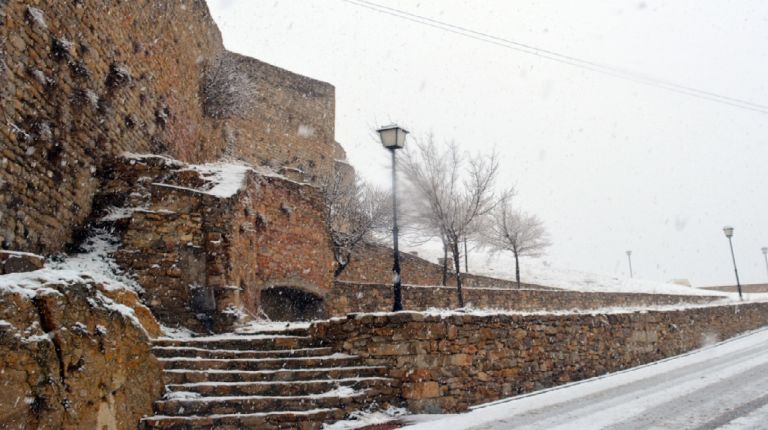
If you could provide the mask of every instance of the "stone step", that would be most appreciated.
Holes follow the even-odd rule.
[[[333,353],[332,348],[328,347],[308,348],[262,351],[256,351],[209,349],[192,346],[156,346],[151,349],[155,356],[160,358],[191,357],[220,359],[235,358],[264,358],[297,357],[316,356],[329,355]]]
[[[298,328],[290,328],[270,330],[271,329],[260,329],[256,331],[250,331],[244,330],[236,331],[235,334],[240,336],[261,335],[272,335],[270,336],[279,335],[308,336],[309,334],[309,328],[296,327]]]
[[[356,390],[365,389],[375,390],[388,388],[393,380],[388,378],[378,377],[362,377],[360,378],[326,379],[295,381],[230,382],[211,382],[176,384],[167,385],[166,389],[171,392],[189,392],[198,393],[204,396],[251,396],[255,395],[266,396],[292,396],[322,393],[330,391],[341,386],[351,387]]]
[[[298,396],[232,396],[210,397],[163,400],[155,402],[155,411],[160,415],[180,416],[224,414],[269,412],[278,411],[295,411],[319,409],[331,409],[336,408],[343,409],[362,401],[368,397],[365,390],[355,391],[347,387],[343,387],[340,389],[321,394]]]
[[[219,414],[207,416],[164,416],[160,415],[144,418],[142,422],[143,429],[186,430],[210,429],[225,430],[247,429],[272,430],[320,430],[324,423],[337,421],[343,419],[346,413],[343,409],[326,408],[303,411],[285,411],[265,413],[241,414]]]
[[[213,369],[220,370],[260,370],[312,368],[321,367],[338,367],[351,366],[359,363],[359,357],[340,353],[330,355],[307,357],[294,357],[249,359],[213,359],[191,358],[164,358],[160,359],[166,369],[180,369],[203,370]]]
[[[264,351],[309,348],[319,346],[314,344],[314,340],[308,336],[276,335],[239,335],[217,336],[190,338],[161,338],[157,339],[152,342],[153,346],[160,347],[193,347],[214,350],[225,350]]]
[[[164,374],[164,380],[166,384],[198,383],[205,382],[247,382],[270,381],[292,381],[326,379],[338,379],[383,376],[388,368],[373,366],[350,366],[348,367],[338,367],[303,369],[288,369],[253,371],[227,370],[201,370],[179,369],[165,369]]]

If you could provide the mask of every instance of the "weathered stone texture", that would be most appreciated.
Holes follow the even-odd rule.
[[[398,381],[401,401],[412,411],[432,413],[465,411],[469,406],[628,368],[679,354],[740,333],[768,325],[768,303],[705,307],[666,312],[655,311],[619,314],[540,315],[530,316],[499,315],[485,316],[464,315],[434,316],[409,312],[381,315],[351,315],[347,318],[315,323],[310,330],[312,336],[345,352],[363,356],[367,365],[388,366],[390,377]]]
[[[74,429],[88,428],[109,429],[134,429],[142,416],[152,412],[152,403],[162,392],[162,367],[151,353],[147,332],[118,309],[119,305],[104,294],[105,288],[89,281],[64,284],[50,284],[37,288],[0,288],[0,371],[2,378],[0,396],[0,420],[5,428]]]
[[[463,289],[465,305],[470,308],[515,310],[522,311],[557,311],[577,309],[598,309],[610,307],[625,307],[630,306],[641,307],[661,305],[694,304],[705,304],[721,299],[721,296],[691,296],[635,293],[608,293],[531,289],[467,287]],[[385,312],[391,310],[393,293],[391,284],[372,284],[337,281],[334,286],[334,293],[325,302],[329,314],[340,315],[356,312]],[[411,285],[403,285],[403,305],[406,310],[424,311],[430,308],[453,309],[459,306],[455,287],[442,287]]]
[[[219,33],[203,0],[172,1],[71,1],[15,0],[0,2],[0,114],[4,121],[0,130],[0,248],[45,253],[61,250],[71,239],[72,230],[87,218],[104,161],[124,151],[164,153],[189,162],[213,161],[223,156],[240,157],[254,163],[300,168],[305,179],[319,181],[333,169],[334,87],[224,50]],[[250,104],[219,114],[214,106],[216,101],[237,108],[233,95],[247,98]],[[217,86],[232,89],[222,97],[214,98],[208,88]],[[211,75],[223,58],[229,59],[227,73]],[[240,86],[231,86],[233,76]]]
[[[27,272],[37,270],[43,267],[44,263],[44,257],[34,254],[20,252],[6,251],[0,250],[0,275],[14,273]]]
[[[329,237],[323,218],[322,196],[319,189],[311,185],[297,183],[278,176],[264,175],[251,170],[245,174],[241,188],[229,198],[204,193],[207,181],[200,173],[177,161],[162,157],[119,158],[111,167],[105,187],[97,198],[98,214],[108,215],[117,206],[124,210],[124,219],[116,221],[124,230],[121,247],[115,258],[119,264],[136,275],[138,283],[144,288],[147,303],[160,320],[171,326],[182,326],[198,331],[226,331],[241,313],[252,316],[260,314],[261,290],[272,287],[289,287],[305,291],[323,298],[330,292],[333,280],[333,254]]]

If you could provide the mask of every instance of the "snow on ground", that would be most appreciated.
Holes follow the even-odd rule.
[[[285,322],[262,320],[253,320],[238,328],[234,331],[239,334],[254,334],[264,332],[271,332],[286,331],[296,329],[305,329],[309,327],[310,323],[308,322]]]
[[[768,327],[750,333],[679,356],[623,371],[478,406],[466,414],[443,416],[428,422],[420,422],[420,416],[405,418],[406,422],[416,424],[405,428],[416,430],[490,430],[514,428],[518,430],[546,428],[551,430],[580,429],[707,429],[713,428],[744,429],[768,429],[768,396],[765,390],[768,380]]]
[[[547,263],[537,259],[523,258],[520,265],[521,275],[521,282],[575,291],[590,292],[610,292],[688,295],[715,295],[728,296],[733,294],[689,287],[675,284],[645,280],[624,278],[616,276],[583,272],[576,270],[557,268],[551,266]],[[514,258],[511,253],[490,254],[482,251],[475,251],[470,253],[470,273],[480,275],[515,281],[515,265]],[[437,258],[442,258],[442,250],[429,243],[414,249],[420,257],[432,262],[437,262]]]
[[[391,407],[383,411],[365,412],[367,411],[356,411],[351,413],[347,420],[339,421],[332,424],[326,424],[321,428],[324,430],[348,430],[357,429],[374,425],[390,422],[395,418],[403,416],[407,414],[406,409]]]
[[[71,254],[52,259],[46,263],[45,268],[57,271],[78,273],[89,276],[96,281],[104,284],[109,288],[129,288],[143,295],[143,290],[136,281],[129,276],[117,265],[112,256],[118,249],[119,241],[111,234],[104,230],[98,230],[80,246],[84,252]]]

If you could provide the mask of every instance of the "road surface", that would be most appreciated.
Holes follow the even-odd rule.
[[[537,429],[560,430],[602,429],[618,430],[647,429],[724,429],[729,430],[768,429],[768,328],[704,348],[688,354],[637,368],[493,403],[473,410],[467,414],[455,415],[404,427],[411,430],[487,430],[510,429],[520,430]]]

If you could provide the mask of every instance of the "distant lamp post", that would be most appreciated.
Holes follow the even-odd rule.
[[[766,270],[768,273],[768,247],[762,247],[761,249],[762,253],[764,256],[764,258],[766,266]]]
[[[732,240],[734,228],[730,226],[723,227],[724,235],[728,238],[735,273],[737,284],[738,291],[740,299],[744,300],[743,299],[741,286],[740,284],[738,272],[736,264],[735,257],[732,244]]]
[[[631,250],[627,250],[626,253],[628,260],[629,266],[630,278],[633,278],[633,274],[631,258],[632,252]]]
[[[399,311],[403,310],[402,302],[401,283],[401,275],[400,260],[398,244],[398,228],[397,217],[398,213],[397,196],[396,165],[396,158],[395,151],[404,147],[405,142],[408,131],[396,125],[389,125],[376,130],[379,134],[382,145],[391,152],[392,164],[392,184],[393,206],[393,282],[394,298],[393,311]]]

